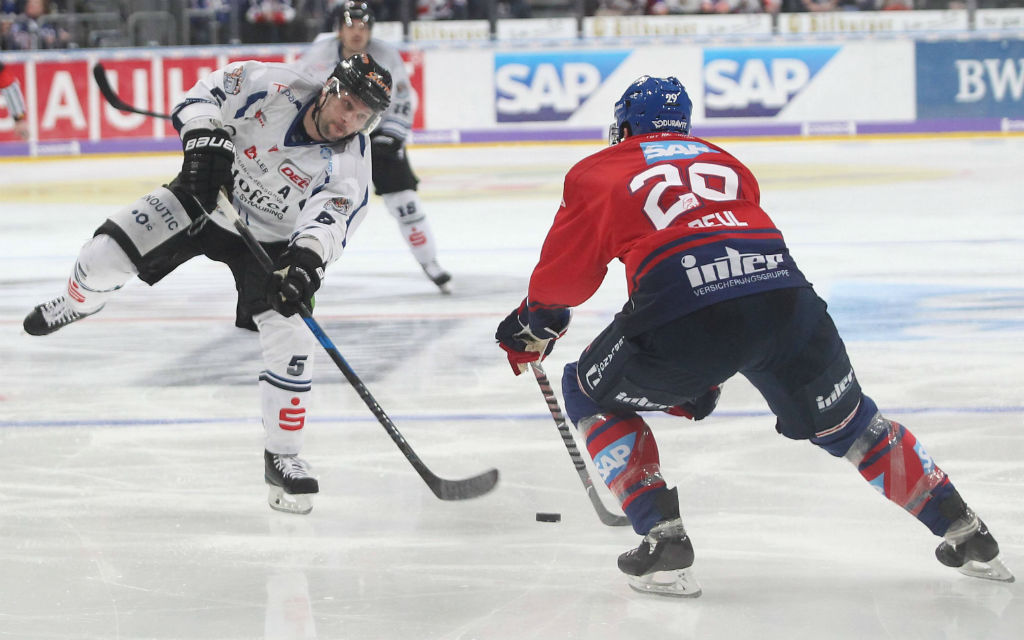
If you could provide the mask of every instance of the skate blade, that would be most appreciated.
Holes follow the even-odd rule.
[[[997,557],[987,562],[973,561],[969,561],[957,569],[961,573],[966,576],[1010,583],[1015,582],[1015,577],[1006,565]]]
[[[268,494],[268,503],[271,508],[278,511],[303,515],[310,513],[313,507],[312,503],[311,496],[316,494],[289,494],[279,487],[270,484]]]
[[[676,570],[656,572],[642,576],[627,576],[629,587],[638,592],[670,597],[689,598],[699,597],[702,593],[702,588],[691,569]]]

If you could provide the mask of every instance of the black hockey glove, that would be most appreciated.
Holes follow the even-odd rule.
[[[395,156],[399,155],[404,144],[404,140],[393,135],[378,132],[371,134],[370,138],[372,147],[372,153],[385,156]]]
[[[234,145],[227,131],[221,128],[216,129],[195,129],[188,132],[182,137],[184,156],[179,182],[184,189],[196,197],[205,211],[210,212],[216,207],[217,195],[221,188],[226,188],[230,194],[233,182],[232,167],[234,160]]]
[[[717,384],[708,389],[704,394],[694,399],[666,410],[666,412],[672,415],[681,416],[695,421],[699,421],[711,414],[716,407],[721,393],[721,387]]]
[[[273,309],[286,317],[299,313],[302,304],[310,306],[311,298],[320,285],[324,270],[323,261],[317,253],[307,248],[291,246],[275,261],[275,270],[269,275],[266,289],[267,301]]]
[[[563,307],[553,308],[536,307],[532,312],[525,299],[519,307],[512,311],[498,326],[495,336],[500,348],[506,352],[506,356],[514,374],[518,376],[527,370],[529,363],[542,361],[553,350],[555,341],[563,335],[567,329],[571,316],[569,309]]]

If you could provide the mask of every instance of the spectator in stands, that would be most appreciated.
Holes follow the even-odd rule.
[[[189,44],[220,44],[228,39],[221,34],[226,34],[231,17],[232,5],[231,0],[188,0],[189,9],[195,11],[188,16],[190,28],[189,33]]]
[[[3,40],[3,48],[16,50],[65,48],[70,44],[71,36],[66,30],[52,23],[39,20],[50,12],[49,0],[25,0],[21,14],[15,18],[4,31]]]
[[[292,0],[248,0],[244,13],[245,23],[243,30],[243,41],[250,43],[267,43],[292,42],[304,39],[295,37],[292,27],[295,21],[296,11],[292,4]]]
[[[838,7],[838,0],[800,0],[800,4],[802,5],[803,11],[814,12],[827,12],[836,11]]]

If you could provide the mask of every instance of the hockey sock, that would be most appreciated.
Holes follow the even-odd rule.
[[[302,450],[306,413],[309,405],[315,349],[312,337],[301,318],[297,315],[286,318],[272,310],[253,316],[259,332],[265,368],[259,375],[259,382],[266,451],[280,454],[297,454]]]
[[[636,414],[628,413],[604,413],[582,419],[579,426],[584,435],[588,451],[605,483],[617,498],[637,533],[643,536],[658,522],[672,514],[665,513],[664,500],[656,500],[658,493],[667,491],[666,484],[661,474],[659,453],[653,434],[645,421]],[[674,514],[678,517],[678,504]]]
[[[416,191],[412,190],[406,190],[398,192],[385,194],[381,196],[389,212],[399,224],[401,233],[414,257],[421,265],[426,264],[436,259],[436,243],[430,226]]]
[[[90,239],[82,248],[68,282],[67,297],[70,307],[76,311],[83,313],[91,313],[98,309],[137,272],[130,259],[113,238],[105,234],[99,234]]]
[[[574,425],[579,426],[582,419],[587,416],[593,416],[602,412],[601,408],[588,396],[581,389],[577,376],[578,362],[572,362],[565,365],[562,377],[562,390],[565,403],[565,412]]]
[[[948,477],[935,463],[910,431],[898,423],[888,419],[876,412],[867,426],[844,456],[856,466],[863,477],[879,492],[917,518],[935,534],[941,536],[948,530],[950,525],[961,513],[953,507],[963,503]]]

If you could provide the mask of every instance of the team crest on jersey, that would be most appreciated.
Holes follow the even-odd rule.
[[[647,165],[662,161],[680,159],[690,159],[706,153],[718,153],[706,145],[696,142],[668,141],[640,143]]]
[[[244,69],[240,64],[236,69],[229,73],[225,74],[223,82],[223,89],[225,93],[232,95],[236,95],[240,93],[242,84],[244,77]]]
[[[330,199],[326,204],[325,208],[335,211],[343,215],[347,215],[352,206],[352,201],[348,198],[343,196],[339,196]]]

